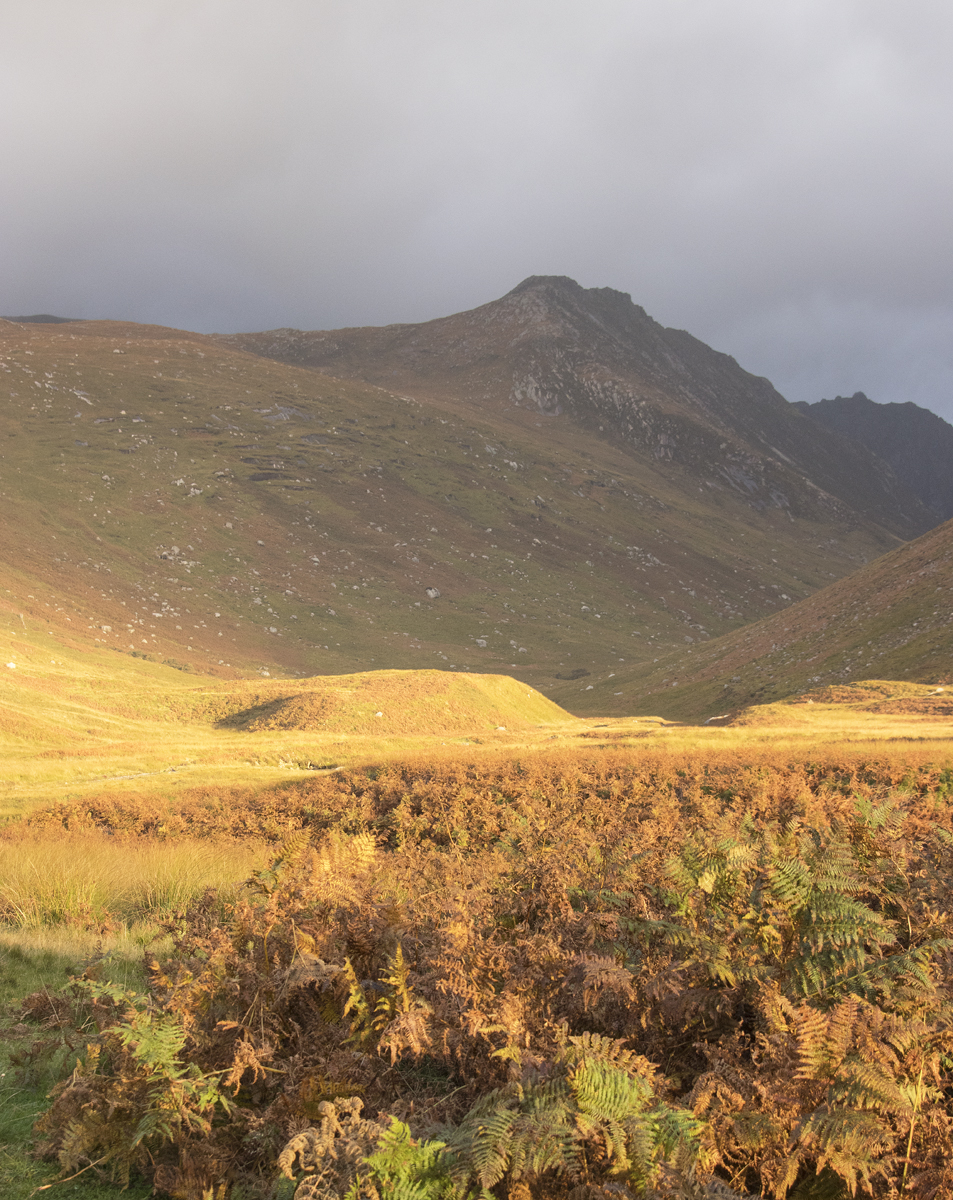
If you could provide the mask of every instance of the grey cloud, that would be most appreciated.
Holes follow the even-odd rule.
[[[2,87],[0,311],[124,317],[208,330],[328,326],[425,319],[493,299],[530,273],[570,274],[586,285],[620,287],[663,322],[688,329],[771,379],[792,400],[864,390],[876,400],[916,400],[953,419],[951,157],[947,152],[953,12],[946,3],[830,0],[767,6],[762,0],[461,1],[429,0],[142,0],[134,5],[107,0],[37,0],[8,14],[0,58]]]

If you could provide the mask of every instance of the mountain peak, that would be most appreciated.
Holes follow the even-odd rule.
[[[498,301],[490,303],[500,304],[526,293],[533,293],[546,297],[557,298],[563,301],[572,301],[578,307],[591,311],[612,309],[618,315],[624,314],[645,317],[645,311],[641,306],[634,304],[630,294],[609,287],[585,288],[571,277],[559,275],[534,275],[526,278]]]
[[[559,275],[531,275],[523,280],[506,294],[503,299],[531,290],[553,289],[569,293],[577,293],[585,291],[578,282],[567,276]]]
[[[857,510],[900,537],[928,530],[936,518],[866,449],[816,429],[764,380],[748,374],[733,360],[682,331],[662,327],[625,293],[608,287],[586,288],[567,276],[532,275],[502,297],[473,309],[420,324],[304,333],[275,332],[226,338],[226,344],[345,378],[356,378],[401,393],[523,422],[559,416],[578,429],[607,439],[658,469],[681,473],[696,494],[701,486],[715,495],[727,489],[757,511],[781,513],[793,520],[853,520]]]

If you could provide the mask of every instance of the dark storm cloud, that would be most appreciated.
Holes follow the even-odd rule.
[[[491,300],[531,273],[558,273],[627,291],[661,321],[688,329],[774,381],[791,400],[864,390],[877,401],[913,399],[953,418],[953,293],[949,114],[953,109],[953,8],[931,0],[765,4],[763,0],[507,0],[273,0],[268,4],[243,0],[34,0],[5,8],[0,97],[5,115],[0,142],[0,311],[124,317],[206,330],[314,327],[425,319]]]

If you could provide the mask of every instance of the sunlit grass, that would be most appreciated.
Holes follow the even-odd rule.
[[[57,1183],[58,1164],[38,1161],[29,1150],[34,1121],[47,1108],[49,1090],[73,1063],[66,1047],[51,1047],[51,1053],[33,1052],[38,1041],[42,1045],[46,1032],[38,1025],[19,1023],[19,1002],[32,993],[56,994],[73,974],[81,972],[86,964],[97,959],[100,976],[128,989],[141,989],[144,982],[142,967],[142,939],[124,928],[106,935],[73,927],[45,927],[29,930],[0,928],[0,1073],[0,1195],[5,1200],[32,1200],[42,1188],[51,1196],[68,1195],[71,1200],[112,1200],[121,1195],[129,1200],[150,1196],[152,1187],[137,1181],[125,1192],[89,1172],[70,1182]]]
[[[43,715],[43,732],[25,725],[16,736],[0,729],[0,816],[16,817],[36,807],[63,800],[149,794],[172,801],[186,789],[268,788],[318,771],[405,760],[423,755],[439,759],[564,746],[608,744],[637,753],[651,746],[677,753],[770,748],[788,754],[812,756],[827,747],[869,754],[888,745],[920,746],[939,758],[953,753],[953,725],[947,717],[869,712],[850,704],[775,704],[747,710],[730,725],[683,725],[651,717],[534,719],[545,714],[532,708],[544,699],[513,684],[508,699],[513,716],[502,729],[477,712],[470,732],[463,714],[451,710],[458,697],[447,702],[458,728],[438,733],[408,719],[409,702],[402,707],[391,690],[388,704],[375,698],[373,675],[364,676],[353,731],[290,728],[245,730],[216,725],[214,715],[267,696],[307,695],[320,681],[279,681],[264,687],[256,681],[185,681],[180,674],[112,655],[96,669],[85,663],[100,709],[78,711],[44,688],[41,670],[25,685],[5,678],[0,707],[26,695]],[[132,708],[165,705],[164,720],[127,715]],[[375,732],[376,704],[397,710],[397,715]],[[123,687],[123,712],[107,711]],[[386,674],[381,676],[381,693],[394,686]],[[426,690],[427,675],[421,675],[421,692]]]
[[[257,684],[180,680],[114,656],[95,667],[87,661],[87,687],[102,683],[93,704],[81,705],[57,692],[60,684],[23,688],[4,678],[7,721],[0,729],[0,805],[8,819],[0,837],[0,996],[9,1001],[41,989],[55,990],[87,966],[125,987],[142,988],[144,954],[162,959],[174,951],[163,923],[214,888],[225,899],[270,858],[277,844],[304,821],[321,826],[322,812],[338,781],[346,792],[351,774],[372,781],[391,771],[389,786],[401,791],[405,780],[427,779],[441,803],[475,803],[485,785],[516,797],[541,785],[592,790],[614,775],[623,787],[641,786],[658,812],[675,783],[710,792],[725,782],[757,806],[777,788],[810,797],[807,763],[834,763],[845,778],[862,779],[864,761],[893,764],[880,774],[894,787],[923,763],[939,792],[937,765],[953,764],[953,723],[940,717],[864,711],[847,703],[777,704],[749,710],[729,725],[684,725],[652,717],[521,721],[518,709],[511,728],[486,727],[486,720],[465,732],[408,731],[409,717],[385,732],[228,728],[214,723],[221,705],[264,692]],[[8,1117],[0,1123],[0,1194],[21,1200],[55,1179],[55,1167],[31,1161],[26,1149],[32,1124],[55,1077],[48,1070],[25,1085],[0,1083],[0,1100]],[[80,1198],[107,1200],[118,1192],[85,1176],[61,1188]],[[290,695],[315,681],[281,681],[271,692]],[[33,715],[12,733],[13,715],[29,711]],[[706,802],[714,813],[721,802],[713,792]],[[227,838],[232,814],[240,818]]]
[[[112,933],[121,925],[134,937],[139,926],[148,926],[184,909],[210,888],[234,891],[265,858],[265,849],[249,843],[194,841],[128,840],[96,832],[71,833],[64,836],[27,834],[13,839],[9,836],[0,842],[0,919],[9,929],[36,930],[61,926]]]
[[[79,650],[58,646],[52,659],[49,647],[26,635],[19,639],[17,669],[0,672],[0,817],[14,817],[34,807],[61,799],[133,791],[173,797],[184,786],[233,787],[268,786],[295,773],[405,758],[421,751],[442,753],[458,744],[511,744],[516,733],[532,739],[558,728],[585,728],[533,689],[505,677],[428,672],[386,672],[303,680],[222,680],[190,675],[157,664],[101,650]],[[225,718],[291,697],[291,712],[265,713],[264,721],[293,722],[317,694],[327,699],[331,717],[329,729],[227,727],[219,723]]]

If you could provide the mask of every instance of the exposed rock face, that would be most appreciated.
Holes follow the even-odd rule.
[[[895,473],[940,521],[953,517],[953,426],[934,413],[913,403],[876,403],[859,391],[852,396],[821,400],[813,404],[799,402],[794,406],[828,428],[862,443],[892,467]]]
[[[904,539],[934,526],[936,518],[880,458],[854,440],[821,429],[775,390],[768,380],[746,373],[732,357],[715,351],[686,332],[660,326],[626,294],[610,288],[586,289],[565,276],[532,276],[498,300],[470,311],[420,324],[314,332],[282,330],[221,339],[254,353],[348,378],[357,378],[424,399],[449,398],[468,406],[566,420],[607,437],[664,468],[690,472],[690,484],[734,490],[756,508],[777,508],[814,521],[844,520],[859,512]]]

